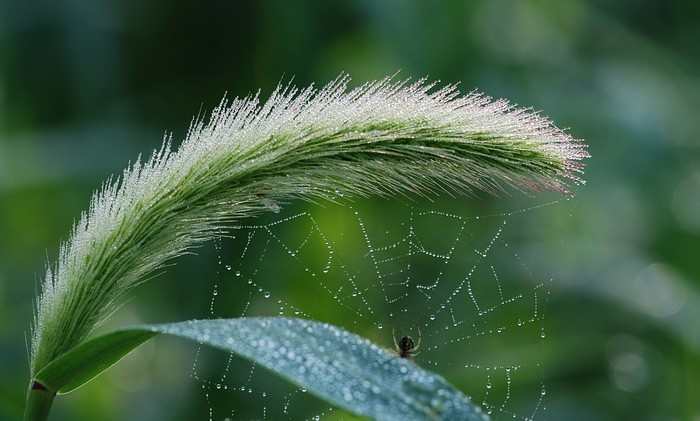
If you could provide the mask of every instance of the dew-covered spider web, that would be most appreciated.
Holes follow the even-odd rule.
[[[468,212],[371,202],[355,205],[306,206],[303,210],[283,212],[273,203],[271,215],[235,227],[215,242],[219,271],[211,282],[212,294],[207,310],[209,317],[284,316],[307,318],[335,324],[393,350],[402,337],[409,336],[418,347],[412,350],[416,363],[445,377],[495,419],[539,420],[546,411],[547,392],[543,354],[546,350],[547,328],[544,317],[550,276],[533,271],[521,252],[529,243],[520,226],[533,222],[531,216],[553,203],[513,211],[484,212],[480,216]],[[209,420],[354,419],[350,416],[247,360],[203,347],[196,348],[191,374],[209,411],[201,417]]]

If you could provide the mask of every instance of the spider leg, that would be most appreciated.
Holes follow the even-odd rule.
[[[395,329],[393,327],[392,329],[392,335],[393,341],[396,351],[399,351],[400,349],[396,339],[395,333]]]
[[[417,351],[418,351],[421,345],[422,341],[422,336],[420,328],[418,326],[418,335],[417,344],[413,347],[412,352],[413,355],[418,355],[414,352]]]

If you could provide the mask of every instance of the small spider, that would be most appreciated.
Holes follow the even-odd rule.
[[[411,358],[416,356],[420,353],[418,351],[420,347],[422,340],[422,335],[419,327],[418,330],[418,340],[416,344],[411,336],[404,336],[397,342],[394,329],[392,331],[392,335],[396,352],[402,358]]]

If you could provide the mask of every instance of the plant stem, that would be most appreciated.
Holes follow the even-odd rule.
[[[26,405],[24,415],[24,421],[43,421],[48,419],[48,415],[55,396],[56,394],[48,389],[42,384],[33,380],[29,386],[27,394]]]

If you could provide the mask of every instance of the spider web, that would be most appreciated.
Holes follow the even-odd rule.
[[[528,214],[555,202],[510,212],[499,212],[484,216],[470,216],[444,210],[422,209],[401,205],[388,211],[384,202],[382,212],[362,206],[329,206],[285,214],[276,213],[259,224],[238,226],[215,242],[219,268],[207,308],[210,317],[281,316],[309,318],[336,324],[393,350],[399,338],[409,335],[417,345],[415,363],[441,374],[463,391],[495,419],[535,420],[545,411],[546,390],[541,355],[546,336],[544,313],[550,279],[534,275],[518,251],[528,243],[514,227],[527,223]],[[210,420],[255,419],[347,419],[352,417],[248,361],[232,355],[197,347],[191,373],[205,400]]]

